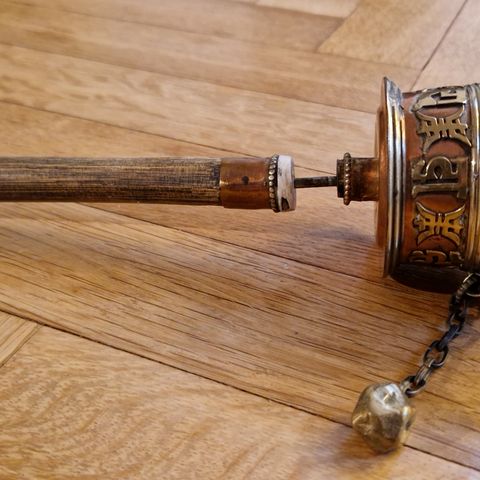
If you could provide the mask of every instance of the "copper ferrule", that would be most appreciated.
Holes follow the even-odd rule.
[[[226,208],[261,209],[270,208],[277,212],[281,212],[294,210],[296,206],[296,196],[294,184],[294,167],[292,158],[285,155],[276,155],[268,158],[257,158],[233,159],[222,159],[220,167],[220,204]]]
[[[238,208],[239,203],[244,208],[258,209],[270,207],[270,201],[268,189],[268,175],[270,163],[270,158],[244,158],[241,162],[236,159],[223,159],[220,166],[220,199],[221,205],[227,208]]]
[[[378,158],[352,158],[350,154],[346,153],[343,159],[337,161],[337,195],[344,199],[344,203],[347,205],[352,201],[378,201],[379,173]]]

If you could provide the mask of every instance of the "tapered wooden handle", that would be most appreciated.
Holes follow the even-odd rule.
[[[293,162],[289,156],[275,156],[267,158],[72,158],[39,157],[0,157],[0,201],[109,202],[137,202],[205,205],[221,205],[228,208],[271,208],[277,211],[293,210],[295,206],[295,190],[293,184]]]

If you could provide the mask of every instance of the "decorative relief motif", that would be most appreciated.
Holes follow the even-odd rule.
[[[429,90],[423,93],[419,96],[417,101],[411,109],[415,112],[426,107],[440,107],[454,105],[466,105],[467,100],[465,87],[444,87],[439,89]]]
[[[471,146],[471,143],[467,136],[468,125],[460,121],[460,117],[464,114],[464,105],[462,108],[451,115],[444,117],[437,117],[423,114],[422,112],[417,112],[416,115],[421,122],[420,126],[417,131],[420,134],[424,134],[425,136],[423,147],[422,149],[424,153],[427,152],[431,145],[435,142],[443,138],[448,138],[459,141]]]
[[[465,87],[444,87],[425,91],[419,94],[412,110],[418,121],[417,133],[422,137],[422,157],[411,161],[412,198],[417,198],[423,195],[433,195],[449,193],[456,193],[457,198],[463,200],[467,199],[467,186],[465,182],[467,174],[468,157],[449,158],[443,154],[426,159],[426,155],[434,143],[441,140],[452,140],[471,147],[468,124],[462,121],[467,102],[467,93]],[[465,219],[465,204],[454,210],[445,212],[439,212],[426,207],[422,202],[416,200],[413,225],[417,230],[416,244],[420,245],[426,240],[435,236],[447,239],[455,245],[455,251],[448,251],[448,246],[435,249],[418,249],[410,251],[408,262],[444,266],[462,264],[462,235]],[[442,113],[441,109],[449,108]]]
[[[440,266],[461,265],[463,259],[459,251],[452,251],[448,253],[448,254],[442,251],[436,250],[426,250],[415,250],[411,252],[408,261],[411,263],[424,264]]]
[[[466,157],[459,157],[451,160],[444,156],[437,156],[427,160],[422,158],[412,161],[412,195],[414,198],[421,193],[448,192],[456,192],[459,198],[466,198],[466,186],[459,183],[460,169],[465,167],[466,163]]]
[[[446,87],[423,92],[418,98],[412,109],[420,123],[417,133],[425,135],[423,147],[423,151],[425,154],[433,143],[443,138],[448,138],[459,141],[471,147],[471,143],[467,135],[468,125],[460,120],[465,110],[465,105],[467,101],[466,91],[464,87]],[[428,115],[424,112],[420,112],[420,109],[432,107],[447,107],[450,106],[458,106],[457,111],[447,116],[438,116]]]
[[[418,228],[419,233],[417,237],[417,246],[429,238],[436,235],[441,236],[450,240],[458,247],[461,239],[460,235],[463,228],[463,216],[465,209],[465,204],[453,211],[449,212],[436,212],[427,208],[419,202],[416,202],[417,214],[413,222],[414,226]]]

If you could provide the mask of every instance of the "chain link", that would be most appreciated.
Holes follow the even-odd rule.
[[[447,330],[441,338],[432,342],[423,355],[422,364],[415,375],[407,376],[401,383],[402,388],[407,396],[412,397],[421,392],[425,387],[431,375],[436,369],[440,368],[444,365],[449,353],[449,343],[457,337],[461,332],[464,326],[467,317],[471,299],[480,297],[480,273],[473,273],[467,276],[455,293],[451,297],[449,308],[449,315],[447,319]]]

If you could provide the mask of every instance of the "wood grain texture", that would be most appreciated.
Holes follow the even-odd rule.
[[[313,14],[344,18],[349,16],[355,9],[359,3],[360,0],[324,0],[320,1],[316,0],[258,0],[257,4],[267,6],[285,9],[291,11],[299,11]]]
[[[102,19],[55,10],[19,5],[3,1],[0,6],[0,42],[24,47],[142,70],[198,80],[248,90],[361,110],[375,111],[377,107],[379,83],[384,75],[392,77],[403,87],[411,85],[419,72],[413,69],[281,48],[257,45],[234,40],[167,29],[153,26]],[[355,71],[355,76],[345,75],[345,71]],[[197,90],[205,88],[199,83]],[[127,27],[130,35],[124,35]]]
[[[0,312],[0,366],[2,366],[37,332],[38,326],[36,323],[22,319],[18,317],[10,315]]]
[[[480,3],[476,1],[467,1],[464,7],[440,45],[437,51],[421,74],[414,88],[424,88],[434,86],[475,83],[480,81],[480,66],[477,60],[480,53],[480,33],[478,27],[478,20],[480,13]]]
[[[401,377],[416,369],[417,358],[433,338],[438,336],[447,301],[445,295],[425,294],[397,285],[380,285],[221,243],[85,207],[73,205],[37,205],[5,204],[0,219],[0,249],[2,253],[0,303],[1,309],[163,362],[347,424],[357,395],[368,382]],[[420,416],[409,444],[463,464],[479,467],[480,414],[475,401],[479,394],[478,326],[472,325],[454,353],[450,366],[439,373],[417,404],[431,413]]]
[[[478,472],[408,448],[398,453],[393,465],[389,457],[377,457],[371,454],[349,428],[144,359],[43,327],[40,332],[25,346],[10,364],[0,370],[0,402],[3,408],[0,423],[1,460],[0,473],[1,478],[44,479],[100,479],[105,480],[140,479],[273,479],[383,479],[387,478],[410,479],[413,465],[422,465],[423,480],[438,479],[438,471],[447,478],[464,479],[480,478]]]
[[[311,15],[298,11],[287,11],[275,8],[265,8],[250,4],[220,0],[204,0],[200,2],[187,0],[144,0],[140,2],[133,0],[83,0],[79,2],[72,2],[68,0],[21,0],[14,3],[49,8],[145,25],[154,25],[165,28],[239,40],[313,52],[340,24],[341,20],[332,16]],[[50,15],[56,15],[54,10]],[[230,21],[235,17],[235,22]]]
[[[155,134],[172,139],[242,154],[267,156],[276,153],[293,154],[297,165],[323,171],[334,171],[336,158],[340,158],[346,150],[367,156],[373,151],[375,115],[267,95],[118,67],[12,47],[0,46],[0,70],[8,73],[3,76],[0,100],[113,125]],[[83,147],[76,141],[64,155],[77,155],[76,150]],[[37,155],[47,148],[45,140],[37,144]],[[370,110],[376,110],[378,101],[377,91]],[[62,140],[54,138],[49,144],[54,144]],[[170,154],[159,150],[155,155]],[[20,145],[22,140],[17,137],[16,143]],[[90,155],[99,155],[90,149]],[[29,143],[27,135],[22,141]]]
[[[465,0],[409,0],[400,2],[395,0],[364,0],[355,11],[332,36],[321,45],[319,52],[376,62],[388,63],[413,68],[423,68],[462,6]]]

